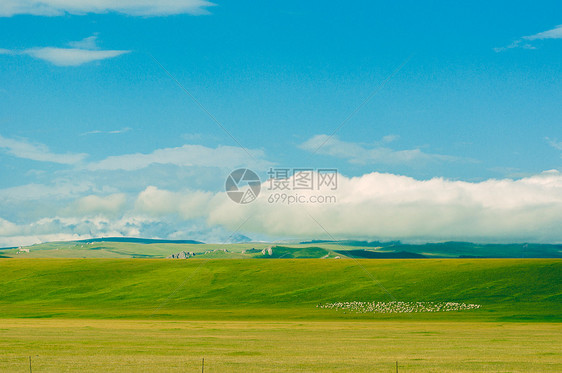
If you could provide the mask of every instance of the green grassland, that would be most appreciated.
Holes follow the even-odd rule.
[[[562,371],[562,259],[352,259],[330,260],[308,259],[200,259],[178,260],[156,259],[23,259],[0,259],[0,372],[28,372],[30,355],[34,372],[153,372],[201,372],[201,359],[205,357],[205,372],[395,372],[397,360],[400,372],[549,372]],[[479,304],[482,308],[455,312],[383,314],[346,312],[317,308],[317,304],[341,301],[387,301],[434,302],[450,301]],[[289,255],[308,255],[312,253],[290,250]],[[215,256],[225,255],[224,251],[212,251]],[[256,247],[252,255],[262,255]]]
[[[397,320],[550,321],[562,322],[562,260],[530,259],[483,259],[359,260],[277,259],[231,260],[209,259],[169,260],[147,259],[1,259],[0,264],[0,313],[3,317],[66,318],[135,318],[213,320],[347,320],[354,319]],[[344,301],[393,301],[462,302],[482,305],[482,309],[447,313],[393,314],[361,314],[316,308],[321,303]]]

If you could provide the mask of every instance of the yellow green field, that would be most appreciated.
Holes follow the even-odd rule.
[[[396,361],[401,372],[562,372],[562,325],[553,323],[425,322],[398,321],[350,322],[177,321],[83,320],[52,320],[0,319],[0,372],[27,372],[29,368],[28,356],[32,357],[33,372],[200,372],[203,357],[206,372],[282,372],[394,372]]]

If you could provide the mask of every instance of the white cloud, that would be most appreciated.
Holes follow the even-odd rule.
[[[83,133],[80,135],[83,136],[93,134],[120,134],[128,132],[132,130],[132,128],[128,127],[124,127],[124,128],[117,130],[103,131],[105,130],[94,130]]]
[[[562,25],[559,25],[553,29],[542,32],[532,35],[528,36],[524,36],[505,47],[498,47],[494,48],[494,51],[501,52],[509,49],[518,48],[528,49],[532,50],[537,48],[530,42],[537,40],[554,39],[562,39]]]
[[[219,243],[234,242],[243,237],[239,234],[233,234],[220,226],[208,227],[202,219],[191,220],[187,222],[176,217],[170,218],[163,217],[153,218],[133,215],[121,217],[98,216],[92,217],[57,217],[40,219],[27,224],[15,224],[7,220],[0,218],[0,247],[25,246],[45,242],[59,241],[82,240],[99,237],[130,237],[180,239],[185,239]]]
[[[216,196],[207,222],[211,225],[219,224],[231,229],[236,229],[242,217],[251,217],[244,226],[245,232],[266,234],[274,236],[327,237],[324,229],[336,238],[355,238],[359,237],[375,239],[430,241],[455,240],[501,242],[562,242],[562,179],[561,172],[549,171],[538,175],[517,180],[508,179],[498,180],[493,179],[476,183],[442,179],[418,180],[409,177],[390,174],[373,173],[353,178],[348,178],[340,175],[338,189],[334,191],[315,192],[314,195],[335,195],[337,203],[287,205],[281,203],[273,204],[268,202],[268,197],[277,191],[269,191],[266,184],[262,185],[263,194],[255,201],[246,205],[237,205],[220,194]],[[323,227],[319,226],[308,214],[312,215]],[[299,191],[299,195],[306,195],[312,192]]]
[[[90,195],[80,198],[73,203],[66,209],[66,213],[74,216],[79,215],[113,215],[122,213],[126,203],[127,199],[126,195],[122,193],[117,193],[106,196]]]
[[[136,203],[136,208],[139,212],[153,216],[162,216],[172,214],[177,214],[184,219],[192,219],[208,215],[209,205],[214,193],[199,191],[189,191],[175,192],[159,189],[153,186],[149,186],[139,194]]]
[[[20,51],[14,50],[0,49],[0,54],[19,55],[27,55],[37,59],[43,60],[58,66],[79,66],[91,62],[114,58],[130,52],[126,50],[100,50],[97,46],[97,35],[93,35],[82,40],[68,43],[73,48],[44,47],[40,47],[25,49]]]
[[[0,4],[0,16],[9,17],[16,15],[23,14],[43,16],[60,16],[66,14],[78,14],[116,12],[134,16],[163,16],[177,14],[204,14],[208,13],[206,8],[215,5],[207,0],[161,0],[157,1],[149,0],[82,0],[78,1],[74,0],[3,0]]]
[[[552,147],[558,150],[561,150],[562,152],[562,142],[556,141],[558,140],[551,139],[547,137],[545,139],[549,144]]]
[[[498,53],[507,50],[517,48],[532,50],[536,49],[536,47],[529,43],[522,40],[517,40],[515,41],[509,45],[504,47],[496,47],[495,46],[494,51]]]
[[[524,36],[523,39],[528,40],[533,40],[554,39],[562,39],[562,25],[559,25],[553,29],[542,32],[529,36]]]
[[[88,155],[83,153],[70,153],[62,154],[52,153],[46,145],[37,143],[31,143],[25,140],[17,140],[4,137],[0,135],[0,150],[6,153],[16,157],[38,161],[45,162],[49,162],[63,164],[75,164],[80,162]]]
[[[80,235],[68,233],[54,233],[52,234],[26,235],[14,236],[4,236],[0,235],[0,247],[12,247],[27,246],[40,243],[47,242],[70,241],[77,240],[93,238],[88,235]]]
[[[68,45],[73,48],[82,49],[89,49],[91,50],[98,49],[97,42],[97,37],[98,39],[97,33],[93,35],[85,38],[79,41],[77,41],[69,42]]]
[[[63,241],[86,239],[97,237],[100,231],[95,228],[103,228],[103,219],[89,220],[71,218],[45,218],[26,224],[15,224],[0,217],[0,247],[7,247],[24,246],[36,244],[44,242]],[[111,234],[118,236],[122,235],[117,231],[111,231]]]
[[[147,154],[139,153],[116,156],[111,156],[103,160],[89,164],[86,168],[93,171],[100,170],[122,170],[131,171],[145,168],[154,164],[167,164],[179,166],[218,167],[230,169],[241,166],[254,167],[258,169],[264,169],[272,164],[264,160],[264,152],[261,150],[247,150],[254,158],[250,158],[244,149],[232,146],[219,146],[216,148],[211,148],[199,145],[184,145],[180,147],[159,149]]]
[[[106,236],[132,236],[170,238],[194,238],[207,240],[202,232],[224,229],[235,231],[246,220],[240,233],[252,236],[321,238],[330,237],[324,230],[334,237],[413,241],[461,240],[483,242],[529,242],[562,243],[562,174],[558,171],[550,171],[520,179],[492,179],[481,182],[467,182],[442,179],[418,180],[409,177],[391,174],[373,173],[351,178],[339,175],[337,190],[311,191],[298,190],[298,196],[335,196],[338,202],[318,204],[295,204],[269,203],[267,198],[279,192],[268,190],[268,183],[262,184],[262,193],[255,202],[245,205],[239,205],[231,201],[223,192],[215,193],[187,190],[173,191],[150,186],[136,195],[90,195],[79,198],[60,214],[53,212],[53,216],[19,224],[0,218],[0,246],[14,246],[58,239],[73,239]],[[135,204],[127,204],[126,200],[134,200]]]
[[[62,199],[75,198],[86,193],[91,192],[95,190],[95,186],[92,182],[78,181],[73,182],[67,181],[58,181],[50,185],[32,183],[8,188],[0,189],[0,200],[14,202],[40,200],[52,201],[54,199]]]
[[[3,236],[12,236],[19,233],[19,229],[17,225],[9,221],[2,218],[0,218],[0,237]]]
[[[39,59],[49,62],[57,66],[79,66],[90,62],[103,60],[113,58],[130,52],[129,51],[119,50],[90,50],[71,48],[65,48],[46,47],[42,48],[34,48],[23,51],[22,53],[30,56]]]
[[[385,143],[389,143],[397,140],[401,137],[398,135],[390,134],[383,137],[382,140]]]
[[[356,143],[342,141],[338,137],[321,134],[313,137],[300,145],[302,149],[320,154],[328,155],[345,159],[352,163],[359,164],[413,164],[422,161],[451,161],[458,160],[457,158],[450,156],[426,153],[419,149],[395,150],[384,146],[378,145],[369,148],[363,145]],[[382,142],[387,143],[395,140],[396,136],[385,136]]]
[[[15,224],[4,219],[0,218],[0,247],[11,246],[29,245],[37,243],[53,241],[87,239],[97,237],[134,237],[139,235],[144,226],[154,223],[154,219],[150,219],[145,217],[127,216],[114,219],[103,216],[90,217],[86,218],[80,217],[57,217],[44,218],[25,224]]]

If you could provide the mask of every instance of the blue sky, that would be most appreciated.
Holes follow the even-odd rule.
[[[337,215],[354,204],[374,203],[375,196],[315,210],[338,237],[427,240],[448,239],[562,241],[562,236],[550,229],[560,224],[562,131],[561,105],[562,5],[558,2],[473,2],[468,5],[449,1],[419,2],[250,2],[162,1],[154,6],[143,0],[126,0],[117,8],[103,0],[25,2],[9,0],[0,5],[0,245],[6,245],[111,234],[222,241],[234,231],[256,238],[326,235],[324,229],[294,217],[303,212],[256,205],[251,210],[219,201],[226,177],[233,168],[251,167],[265,179],[268,167],[337,168],[343,180],[350,180],[348,193],[373,175],[394,177],[388,188],[405,188],[408,199],[424,206],[406,228],[374,227],[338,229]],[[435,212],[438,194],[455,189],[455,206],[466,194],[479,213],[458,205],[447,222],[424,228],[420,219]],[[492,220],[485,197],[507,182],[510,198],[494,216],[513,220],[496,229],[480,226],[464,230],[466,219]],[[246,216],[261,216],[266,222],[279,215],[311,228],[305,229],[282,223],[271,226],[251,222],[239,229]],[[430,180],[444,180],[430,195],[417,194]],[[394,210],[408,215],[412,205],[402,205]],[[173,81],[174,78],[200,103],[204,110]],[[403,203],[386,194],[382,203]],[[535,224],[520,236],[522,222]],[[521,184],[546,188],[520,191]],[[349,208],[350,218],[363,212]],[[402,224],[398,214],[392,224]],[[480,191],[491,184],[492,191]]]

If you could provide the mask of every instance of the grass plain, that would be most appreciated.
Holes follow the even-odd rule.
[[[0,323],[0,372],[29,372],[28,355],[32,357],[33,372],[201,372],[202,358],[205,358],[205,372],[395,372],[396,361],[401,372],[562,372],[561,324],[547,323],[434,322],[390,321],[365,322],[341,321],[318,322],[308,321],[192,321],[128,320],[2,319]]]
[[[0,372],[29,372],[28,357],[32,356],[33,372],[99,371],[116,372],[128,371],[201,372],[201,359],[205,357],[205,372],[262,372],[287,371],[394,372],[396,360],[401,372],[459,371],[528,372],[562,371],[562,259],[464,259],[360,260],[278,259],[232,260],[210,259],[169,260],[155,259],[0,259]],[[338,301],[393,301],[450,301],[480,304],[482,308],[469,311],[409,314],[360,314],[316,308],[317,304]]]
[[[135,259],[1,259],[0,265],[0,313],[3,317],[112,318],[150,318],[203,320],[242,319],[287,320],[408,319],[494,321],[562,321],[562,260],[536,259],[461,259],[363,260],[273,259],[247,260],[195,259],[181,260]],[[482,309],[448,314],[355,314],[315,308],[320,303],[343,301],[395,301],[445,302],[450,301],[481,304]]]

